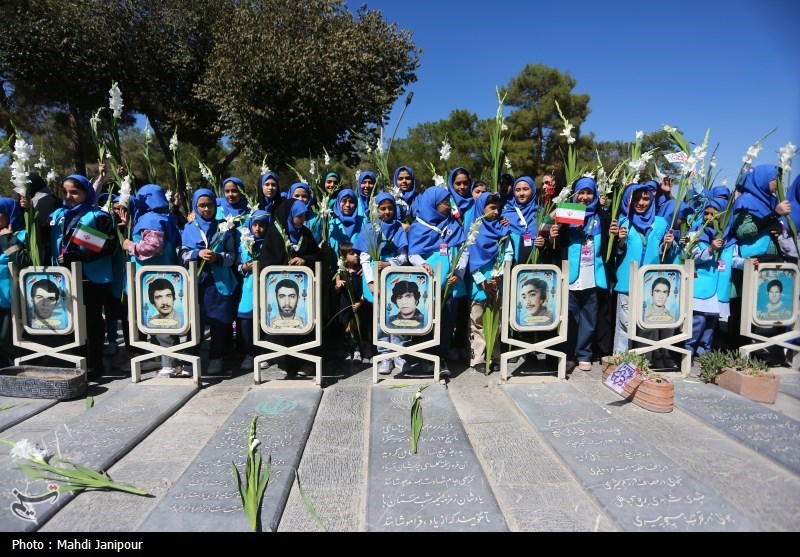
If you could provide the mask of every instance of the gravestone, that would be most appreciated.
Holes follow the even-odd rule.
[[[435,531],[479,532],[508,531],[507,524],[444,386],[432,385],[422,391],[423,427],[415,455],[411,449],[411,433],[410,410],[417,386],[390,389],[383,386],[373,386],[371,399],[367,505],[367,530],[378,532],[412,532]]]
[[[323,391],[317,388],[280,388],[258,387],[249,391],[220,428],[141,525],[138,531],[195,532],[248,532],[250,527],[243,508],[231,464],[236,465],[243,482],[247,451],[248,432],[254,416],[258,416],[255,437],[260,443],[263,470],[271,457],[269,481],[261,507],[261,531],[275,531],[286,503]]]
[[[622,422],[613,417],[606,409],[587,399],[568,383],[541,385],[503,385],[504,389],[552,448],[563,460],[607,515],[624,531],[752,531],[755,525],[715,492],[668,458]]]
[[[683,381],[676,382],[675,401],[676,406],[710,424],[724,433],[763,455],[795,472],[800,474],[800,422],[770,409],[760,404],[715,385]]]
[[[178,385],[149,386],[139,385],[128,385],[90,409],[40,439],[30,436],[26,438],[51,455],[57,455],[67,461],[97,470],[106,470],[121,458],[194,395],[197,391],[196,386]],[[0,451],[0,531],[35,531],[75,496],[75,492],[54,491],[49,486],[55,482],[33,479],[17,468],[10,454],[11,447],[4,447],[9,450]],[[26,437],[23,423],[22,430],[13,432],[15,441]],[[113,480],[125,483],[125,478],[113,478]]]
[[[22,422],[28,418],[43,411],[59,402],[57,399],[49,399],[29,398],[0,396],[0,432],[4,431]]]

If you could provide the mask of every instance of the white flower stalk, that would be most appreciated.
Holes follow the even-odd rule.
[[[178,148],[179,144],[178,138],[177,135],[177,130],[176,130],[169,142],[169,150],[173,152],[176,152]]]
[[[657,182],[661,183],[666,176],[658,166],[657,164],[654,165],[655,169],[655,178]]]
[[[146,120],[145,125],[144,133],[145,139],[145,143],[150,143],[151,141],[151,131],[149,125],[149,124]]]
[[[744,165],[743,171],[747,171],[751,167],[753,162],[763,147],[761,146],[760,142],[757,142],[750,147],[749,147],[745,155],[743,156],[742,161]]]
[[[712,168],[716,167],[716,157],[717,156],[713,155],[709,163],[709,167]]]
[[[47,168],[47,163],[45,158],[43,154],[41,154],[39,160],[35,165],[34,163],[34,167],[41,171]]]
[[[166,191],[165,196],[169,204],[170,203],[171,205],[173,198],[173,191],[170,189]]]
[[[439,151],[440,156],[440,160],[446,161],[450,158],[451,152],[451,146],[446,138],[445,138]]]
[[[643,138],[644,134],[644,132],[640,130],[639,130],[635,132],[635,136],[636,140],[640,140]]]
[[[261,443],[259,439],[253,439],[253,440],[249,447],[249,451],[253,451],[260,446]]]
[[[330,164],[330,160],[331,161],[330,157],[326,151],[324,153],[324,164],[327,168]]]
[[[28,441],[29,440],[24,438],[14,444],[10,453],[13,459],[22,459],[42,461],[47,455],[46,451],[41,450],[36,447],[36,445]]]
[[[575,138],[571,137],[571,132],[574,126],[565,120],[565,126],[563,131],[559,135],[566,137],[569,145],[575,142]]]
[[[466,242],[466,246],[473,245],[477,239],[479,233],[481,222],[483,219],[483,217],[479,217],[470,227],[467,237]]]
[[[797,153],[798,149],[789,141],[784,147],[780,148],[779,153],[780,166],[783,170],[784,174],[787,175],[791,172],[791,164],[793,156]]]
[[[564,203],[569,200],[569,198],[572,192],[572,186],[566,185],[553,200],[554,204]]]
[[[508,131],[508,127],[506,123],[504,121],[501,125],[501,130],[504,131]]]
[[[312,177],[313,176],[316,174],[316,164],[314,160],[313,160],[310,162],[309,173]]]
[[[663,130],[669,133],[673,133],[677,132],[677,128],[669,126],[668,124],[664,124],[663,126]]]
[[[52,183],[56,182],[58,177],[57,173],[52,169],[47,173],[46,178],[45,178],[47,182]]]
[[[14,186],[14,191],[21,196],[27,195],[27,184],[30,183],[27,174],[27,170],[21,162],[17,160],[13,160],[10,166],[11,170],[11,179]]]
[[[507,170],[510,172],[508,173],[512,173],[512,169],[510,161],[508,157],[506,156],[504,161],[504,165]]]
[[[111,89],[109,91],[110,98],[109,101],[109,106],[113,113],[114,118],[119,118],[122,114],[123,105],[121,92],[116,82],[114,82]]]
[[[122,205],[126,207],[129,206],[129,201],[131,194],[131,180],[130,175],[124,176],[120,185],[119,202]]]
[[[35,154],[35,150],[32,144],[28,144],[24,139],[19,139],[15,141],[15,145],[14,152],[13,156],[22,163],[27,163]]]
[[[356,188],[359,188],[360,186],[359,180],[362,173],[363,172],[359,169],[355,171],[355,180]],[[358,191],[355,192],[358,193]]]
[[[240,239],[241,245],[246,251],[252,255],[255,242],[255,239],[251,232],[248,228],[244,227],[241,230]]]
[[[227,215],[224,220],[219,223],[218,228],[219,232],[226,232],[232,229],[236,226],[235,218],[231,215]]]
[[[444,179],[441,175],[437,174],[434,174],[432,178],[433,181],[435,186],[441,187],[447,189],[446,183]]]
[[[639,158],[628,163],[628,167],[634,172],[639,173],[645,168],[646,162],[643,158]]]
[[[376,151],[379,155],[383,155],[384,153],[384,149],[383,142],[384,144],[383,133],[383,127],[380,127],[379,139],[376,145]]]
[[[201,162],[199,162],[199,168],[201,175],[205,180],[209,182],[213,182],[214,178],[213,179],[213,174],[209,168]]]
[[[721,182],[721,183],[723,186],[727,186],[728,184],[728,179],[726,176]]]
[[[272,172],[268,165],[263,165],[260,167],[261,175],[264,175]]]

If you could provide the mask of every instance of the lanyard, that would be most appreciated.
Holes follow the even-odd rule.
[[[437,232],[441,238],[444,238],[447,229],[446,225],[442,230],[435,226],[426,222],[419,217],[416,217],[416,222],[420,223],[428,228]]]

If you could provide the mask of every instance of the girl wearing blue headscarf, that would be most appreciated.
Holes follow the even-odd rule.
[[[356,242],[364,227],[365,218],[357,214],[357,205],[356,194],[354,189],[346,188],[339,191],[335,199],[332,211],[333,215],[329,222],[329,227],[328,240],[333,254],[339,254],[339,245],[345,241]],[[331,270],[334,274],[338,267],[335,260]]]
[[[250,214],[250,208],[245,193],[244,183],[237,177],[227,177],[223,183],[223,196],[217,199],[218,206],[216,217],[218,221],[230,216],[236,217]]]
[[[468,250],[464,250],[456,263],[455,268],[451,270],[451,260],[457,255],[461,245],[466,241],[466,234],[459,222],[451,215],[451,198],[449,190],[439,187],[428,187],[417,200],[415,222],[408,228],[409,260],[412,265],[424,267],[429,274],[433,275],[435,266],[439,266],[439,282],[443,289],[449,284],[451,294],[447,300],[439,300],[442,305],[442,322],[441,326],[442,336],[438,351],[440,358],[440,372],[449,375],[445,359],[451,346],[457,300],[466,296],[466,290],[463,279],[467,269],[468,259]]]
[[[358,215],[363,216],[369,219],[369,209],[370,201],[372,197],[376,182],[376,177],[374,173],[370,171],[362,171],[358,176],[355,188],[358,198],[358,202],[357,211]]]
[[[448,188],[452,197],[452,216],[464,225],[466,213],[471,209],[475,202],[471,194],[472,181],[470,172],[466,168],[460,167],[456,167],[450,173],[448,179]]]
[[[685,202],[678,203],[675,198],[670,198],[663,203],[657,211],[657,215],[663,217],[668,225],[672,225],[674,220],[673,232],[676,248],[681,239],[681,234],[680,229],[682,225],[688,222],[689,217],[693,215],[694,211],[691,205]],[[680,254],[679,250],[674,250],[671,254],[671,259],[664,258],[664,263],[671,263],[675,262]]]
[[[68,266],[73,262],[82,262],[83,294],[87,332],[86,350],[88,367],[96,375],[102,375],[104,371],[103,356],[103,341],[105,330],[103,311],[103,303],[110,294],[112,279],[112,254],[120,247],[112,218],[96,206],[96,191],[86,177],[74,174],[64,179],[62,186],[64,194],[64,204],[51,215],[51,261],[54,266],[61,265]],[[94,230],[89,242],[84,241],[85,234],[79,238],[75,233],[79,226]]]
[[[603,257],[606,252],[606,231],[610,224],[607,214],[600,210],[598,186],[592,177],[582,177],[575,182],[572,201],[585,206],[584,223],[564,225],[556,235],[562,243],[569,265],[569,294],[568,329],[566,347],[568,362],[567,369],[577,367],[584,371],[591,371],[592,353],[592,346],[598,321],[600,295],[610,286]]]
[[[535,184],[534,180],[528,176],[521,176],[514,181],[512,192],[513,197],[504,207],[501,214],[501,220],[509,226],[514,249],[514,263],[528,263],[534,246],[540,249],[545,246],[544,238],[539,236],[537,226],[537,214],[539,207],[537,200]]]
[[[242,238],[239,243],[239,250],[237,262],[237,269],[242,278],[242,294],[239,302],[237,315],[240,326],[238,330],[242,336],[245,355],[240,367],[243,370],[252,370],[254,358],[257,354],[253,339],[253,278],[252,269],[262,249],[266,232],[272,220],[270,215],[267,211],[259,209],[252,213],[246,228],[241,229]]]
[[[305,225],[307,209],[303,202],[295,198],[288,198],[276,209],[273,223],[267,229],[262,247],[257,259],[261,268],[268,266],[281,265],[304,266],[313,270],[316,262],[320,260],[321,250],[310,230]],[[312,366],[308,362],[287,356],[284,368],[288,376],[298,375],[305,376],[313,374]],[[312,335],[274,335],[271,341],[288,343],[292,345],[301,344],[312,338]]]
[[[260,177],[259,202],[259,209],[266,211],[271,224],[274,213],[276,208],[283,200],[281,193],[277,174],[271,171],[264,174]]]
[[[496,301],[500,295],[504,268],[497,266],[513,260],[513,247],[509,239],[510,229],[499,221],[502,200],[499,194],[492,192],[482,192],[474,203],[476,218],[480,218],[475,241],[467,247],[468,257],[468,269],[471,276],[470,339],[471,349],[470,366],[481,373],[486,373],[486,342],[483,324],[483,316],[486,304],[490,297]],[[500,356],[500,344],[496,342],[490,359],[497,360]],[[495,371],[496,362],[489,367]]]
[[[399,220],[406,232],[414,218],[413,205],[420,193],[416,190],[416,183],[413,171],[409,166],[399,166],[394,170],[393,181],[394,186],[399,190],[402,202],[397,204],[397,213],[396,218]]]
[[[778,240],[784,259],[790,262],[797,263],[798,259],[798,249],[797,238],[792,238],[789,233],[790,229],[788,219],[791,219],[796,228],[800,227],[800,175],[798,175],[786,191],[786,199],[790,204],[791,210],[789,214],[783,217],[782,221],[784,225],[784,233],[778,236]]]
[[[27,248],[27,235],[24,224],[24,217],[18,204],[14,199],[7,197],[0,197],[0,367],[8,367],[13,365],[13,359],[16,353],[12,339],[11,304],[10,293],[16,286],[12,284],[8,264],[13,263],[20,269],[29,266],[31,262]]]
[[[182,244],[180,254],[183,262],[187,267],[193,260],[198,266],[197,289],[200,313],[200,333],[204,334],[206,327],[210,327],[211,333],[207,374],[214,375],[222,372],[222,360],[227,332],[235,318],[237,280],[232,269],[237,256],[235,237],[237,233],[235,229],[225,230],[216,218],[217,210],[217,199],[212,189],[202,188],[195,191],[192,201],[192,209],[195,216],[194,220],[186,225],[182,233]]]
[[[642,184],[631,184],[623,194],[619,221],[613,220],[608,233],[617,237],[617,282],[614,289],[617,294],[617,307],[614,346],[614,355],[629,349],[628,329],[628,317],[629,270],[631,261],[636,261],[640,267],[646,265],[659,264],[665,244],[668,254],[673,247],[674,237],[665,219],[656,215],[652,192],[649,186]]]
[[[398,206],[393,196],[386,191],[375,196],[374,200],[378,221],[371,227],[365,227],[352,247],[359,255],[362,271],[362,295],[369,304],[374,303],[375,277],[384,267],[405,265],[408,260],[408,241],[406,232],[398,218]],[[390,374],[393,368],[397,371],[408,371],[411,367],[402,357],[382,361],[378,370],[381,374]],[[389,335],[388,340],[393,344],[403,345],[403,338],[398,335]],[[379,328],[377,332],[378,340],[385,340],[388,336]],[[378,353],[384,353],[389,350],[383,347],[378,347]],[[378,261],[373,261],[373,255],[378,255]]]
[[[302,182],[296,182],[290,187],[288,197],[301,201],[306,209],[305,220],[304,225],[311,231],[313,236],[319,245],[322,241],[322,215],[317,214],[314,210],[314,199],[313,192],[309,184]]]

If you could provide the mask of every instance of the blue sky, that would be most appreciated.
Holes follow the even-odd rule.
[[[403,137],[411,126],[447,118],[453,109],[467,109],[482,118],[493,117],[497,107],[495,87],[507,85],[526,65],[540,63],[570,74],[577,82],[573,92],[590,94],[590,114],[581,132],[594,132],[597,140],[633,140],[637,130],[652,132],[667,124],[683,129],[686,138],[699,144],[710,127],[709,153],[718,142],[717,170],[733,184],[748,146],[777,126],[777,130],[766,140],[755,164],[778,162],[777,150],[789,141],[800,146],[800,4],[795,0],[735,0],[724,2],[677,0],[661,3],[625,0],[602,2],[582,0],[559,1],[467,0],[367,0],[368,9],[381,11],[384,19],[412,32],[413,42],[422,49],[416,82],[408,87],[414,96],[400,123],[398,137]],[[402,94],[391,114],[387,134],[393,132],[405,98]],[[795,177],[800,170],[800,154],[794,158]],[[354,12],[361,2],[346,2]]]

